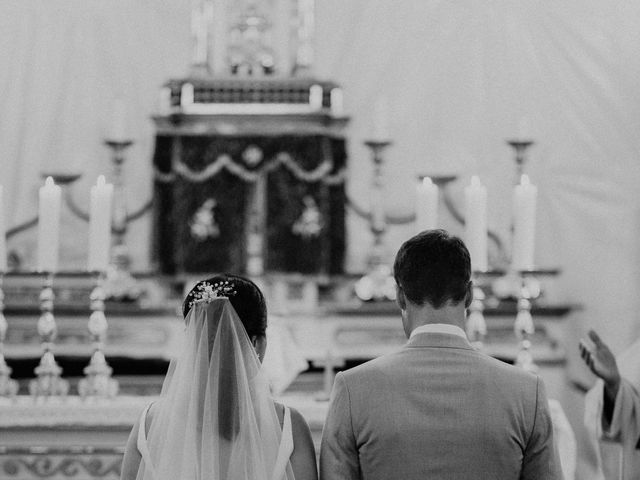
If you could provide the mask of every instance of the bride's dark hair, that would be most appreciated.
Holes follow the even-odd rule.
[[[185,319],[189,312],[191,303],[199,292],[198,288],[202,283],[214,284],[228,281],[235,293],[228,296],[229,300],[243,325],[250,339],[255,336],[262,337],[266,336],[267,318],[267,310],[264,295],[254,282],[246,278],[230,274],[219,274],[197,283],[189,292],[184,301],[182,309]],[[239,412],[237,402],[237,384],[235,366],[231,365],[221,365],[218,381],[220,396],[218,406],[218,422],[220,435],[227,440],[232,440],[238,433],[240,426]]]
[[[229,296],[229,300],[239,317],[246,331],[250,338],[254,336],[262,337],[266,335],[267,319],[267,311],[266,302],[263,294],[254,282],[246,278],[231,274],[219,274],[199,282],[188,293],[182,306],[183,316],[186,317],[190,308],[190,304],[195,298],[195,296],[198,292],[198,286],[204,283],[215,284],[215,283],[228,281],[233,287],[235,294]]]

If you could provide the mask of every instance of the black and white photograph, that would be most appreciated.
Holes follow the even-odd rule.
[[[0,0],[0,480],[640,480],[640,5],[634,2],[458,0]]]

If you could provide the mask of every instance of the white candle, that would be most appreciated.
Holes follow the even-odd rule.
[[[90,200],[89,252],[88,259],[88,271],[94,271],[103,272],[107,269],[110,255],[113,188],[113,184],[107,184],[104,176],[100,175],[97,180],[96,185],[91,187]]]
[[[512,268],[515,270],[529,270],[534,268],[534,253],[535,231],[536,211],[537,187],[531,184],[528,175],[522,175],[520,184],[515,186],[513,198],[513,237]]]
[[[486,271],[488,267],[487,234],[487,213],[486,209],[487,199],[487,189],[480,181],[479,176],[472,176],[470,185],[465,188],[465,242],[471,257],[471,263],[473,271]]]
[[[180,102],[182,107],[186,107],[192,105],[194,102],[194,88],[193,84],[186,83],[181,86],[181,93]]]
[[[321,85],[311,85],[309,92],[309,104],[311,109],[318,110],[322,109],[323,93],[323,89]]]
[[[58,261],[61,200],[61,188],[55,184],[52,177],[47,177],[45,184],[39,191],[38,232],[37,269],[41,272],[53,272],[57,271]]]
[[[430,177],[425,177],[418,185],[416,189],[416,228],[417,232],[437,228],[438,218],[438,201],[439,197],[438,188],[432,181]]]
[[[388,102],[386,97],[382,97],[377,100],[374,105],[371,139],[375,141],[389,141],[391,137],[389,129],[389,117]]]
[[[127,124],[126,105],[123,99],[117,99],[114,103],[111,120],[111,123],[108,140],[121,141],[128,140],[127,133]]]
[[[334,116],[342,116],[344,111],[343,100],[343,94],[342,89],[338,88],[333,88],[330,93],[331,107],[331,111]]]
[[[6,238],[5,213],[4,205],[3,186],[0,185],[0,273],[3,273],[7,271],[7,261]]]

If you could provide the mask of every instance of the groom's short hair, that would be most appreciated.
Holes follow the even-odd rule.
[[[441,308],[448,302],[456,304],[465,299],[469,290],[471,273],[470,255],[463,241],[443,230],[438,229],[421,232],[405,242],[400,248],[396,256],[394,264],[394,276],[397,284],[403,291],[408,300],[417,305],[423,305],[426,301],[435,308]]]

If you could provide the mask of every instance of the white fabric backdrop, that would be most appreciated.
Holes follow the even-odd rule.
[[[472,172],[480,174],[489,188],[490,226],[505,235],[509,224],[510,192],[515,170],[512,151],[503,140],[517,133],[519,120],[526,117],[536,143],[526,170],[539,187],[537,258],[540,265],[562,267],[564,272],[549,295],[556,299],[584,304],[585,310],[576,319],[577,331],[596,325],[617,352],[637,337],[640,281],[639,251],[640,111],[640,56],[640,4],[625,2],[614,5],[593,0],[510,2],[505,0],[448,2],[435,0],[322,0],[317,2],[317,73],[343,83],[350,122],[350,196],[360,205],[367,205],[371,170],[369,156],[362,143],[371,128],[372,105],[379,96],[388,97],[394,145],[387,151],[388,213],[401,215],[413,209],[413,183],[417,173],[458,173],[462,177],[455,187],[459,195]],[[130,130],[136,140],[125,167],[131,186],[128,200],[133,210],[151,195],[152,114],[162,82],[186,73],[189,55],[189,0],[4,0],[0,5],[0,165],[8,203],[8,225],[15,225],[34,215],[41,170],[79,169],[85,174],[73,190],[76,201],[86,203],[89,185],[110,168],[107,150],[102,144],[114,99],[120,95],[129,101]],[[86,257],[86,226],[66,211],[64,228],[63,257],[67,267],[82,267]],[[370,238],[362,220],[350,215],[348,269],[359,270]],[[129,238],[137,269],[148,267],[149,218],[133,224]],[[29,258],[35,248],[34,231],[15,237],[10,246]],[[412,231],[410,226],[393,228],[386,238],[391,254]],[[443,225],[461,233],[450,219]]]
[[[519,120],[525,116],[536,141],[527,170],[540,190],[537,259],[542,266],[561,266],[565,270],[554,297],[587,305],[584,317],[590,324],[608,323],[614,348],[620,348],[637,335],[638,246],[638,206],[640,106],[640,60],[638,56],[640,7],[628,2],[615,8],[598,1],[532,2],[471,2],[355,0],[323,0],[317,3],[317,73],[344,84],[350,123],[351,178],[348,186],[351,197],[362,206],[368,202],[371,164],[362,142],[371,130],[372,105],[379,96],[387,96],[394,145],[387,151],[388,213],[401,215],[413,209],[413,182],[417,173],[458,173],[463,178],[455,185],[459,198],[470,174],[478,173],[489,186],[490,226],[507,236],[511,188],[515,170],[512,152],[503,140],[517,133]],[[133,187],[128,192],[132,211],[150,196],[153,125],[149,117],[155,108],[160,84],[187,71],[189,55],[189,0],[172,1],[148,0],[4,0],[0,6],[0,159],[8,206],[8,225],[15,225],[33,216],[40,171],[81,170],[84,175],[72,191],[77,202],[86,204],[89,186],[99,173],[111,171],[108,150],[102,145],[115,97],[127,99],[130,131],[136,140],[124,168]],[[66,232],[74,231],[63,240],[63,256],[66,266],[81,267],[85,261],[86,225],[65,212]],[[362,220],[350,216],[348,269],[359,270],[370,238]],[[149,219],[134,223],[129,239],[138,269],[148,266]],[[391,254],[413,230],[411,226],[392,228],[387,241]],[[36,245],[31,231],[14,239],[10,246],[29,256]],[[449,218],[443,225],[460,232]]]

